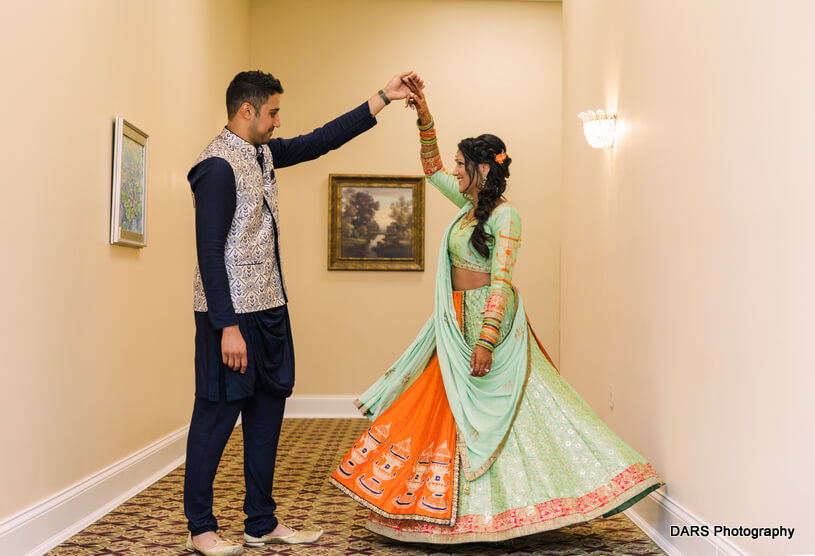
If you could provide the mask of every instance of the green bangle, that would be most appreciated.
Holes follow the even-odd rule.
[[[475,345],[477,345],[483,347],[493,353],[496,346],[487,341],[484,340],[484,339],[480,339],[476,341]]]
[[[381,97],[385,104],[386,105],[390,104],[391,101],[387,96],[381,88],[378,92],[379,96]]]

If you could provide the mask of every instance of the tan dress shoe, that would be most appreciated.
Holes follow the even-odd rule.
[[[205,555],[203,556],[239,556],[243,554],[243,549],[241,545],[221,538],[215,545],[206,549],[199,549],[193,545],[191,532],[186,542],[186,549]]]
[[[289,535],[285,536],[279,536],[265,535],[261,537],[254,537],[244,532],[244,539],[247,546],[254,547],[261,547],[266,544],[304,544],[313,543],[321,537],[324,531],[321,529],[313,529],[311,530],[304,530],[296,531]]]

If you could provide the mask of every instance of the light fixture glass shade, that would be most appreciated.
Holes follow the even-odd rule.
[[[613,147],[616,129],[616,114],[606,112],[602,110],[591,111],[591,110],[587,112],[582,112],[577,116],[583,121],[584,133],[585,137],[590,146],[597,149],[601,148],[608,149]]]

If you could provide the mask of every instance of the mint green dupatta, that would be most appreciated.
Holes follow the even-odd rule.
[[[425,324],[412,344],[383,376],[358,398],[357,406],[374,421],[382,413],[420,376],[436,349],[448,401],[457,426],[458,446],[464,474],[467,480],[473,480],[487,471],[500,452],[512,425],[528,374],[528,331],[522,299],[516,292],[517,307],[514,315],[507,315],[502,326],[511,326],[512,330],[496,348],[490,373],[483,377],[470,376],[470,359],[472,351],[459,328],[453,301],[448,250],[449,237],[454,224],[473,207],[469,202],[461,210],[444,234],[440,248],[436,284],[434,314]]]

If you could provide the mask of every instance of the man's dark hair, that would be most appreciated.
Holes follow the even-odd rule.
[[[263,104],[267,101],[268,97],[276,93],[283,93],[280,80],[270,74],[258,70],[241,72],[237,74],[229,85],[226,92],[226,102],[228,117],[230,121],[244,102],[250,103],[258,113]]]

